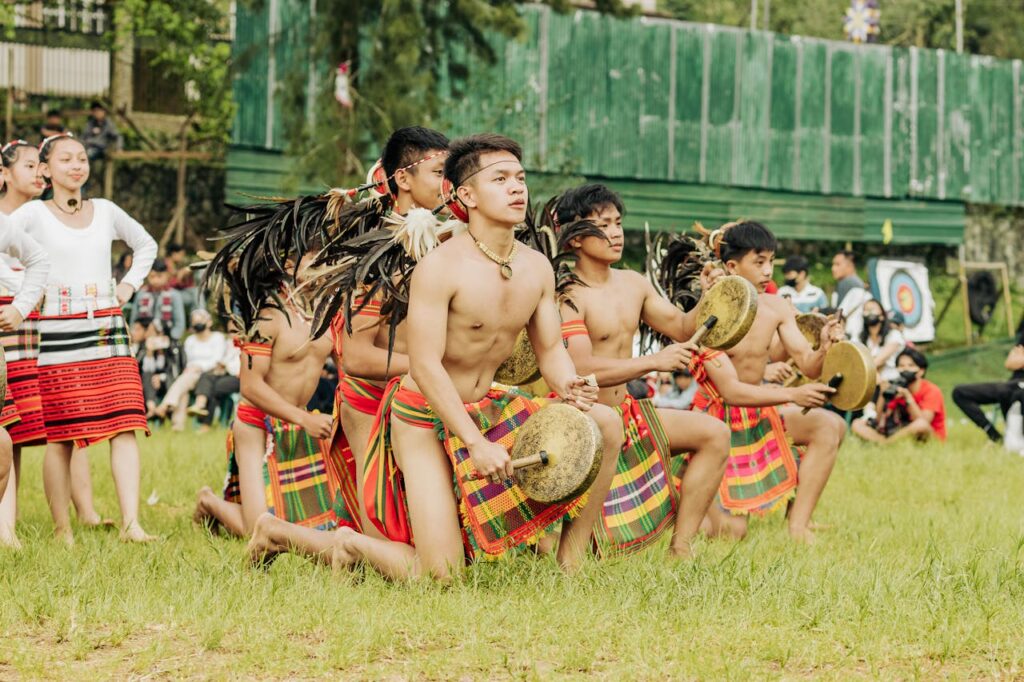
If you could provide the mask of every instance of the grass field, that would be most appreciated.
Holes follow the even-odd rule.
[[[161,432],[144,444],[143,497],[154,495],[141,514],[147,528],[164,539],[150,546],[122,546],[114,532],[77,530],[78,544],[70,550],[49,539],[51,525],[42,494],[39,449],[28,452],[22,491],[21,553],[0,552],[0,679],[180,678],[561,678],[587,675],[624,679],[703,678],[1019,678],[1024,675],[1024,527],[1021,510],[1024,460],[985,444],[980,432],[959,424],[960,413],[950,405],[953,427],[949,444],[883,449],[847,441],[819,510],[819,520],[836,526],[811,547],[790,544],[778,517],[756,522],[745,542],[703,542],[693,563],[670,564],[659,547],[635,558],[588,564],[581,576],[564,578],[548,558],[474,565],[461,583],[445,587],[429,583],[390,585],[369,571],[338,577],[309,562],[286,556],[264,574],[246,567],[242,542],[213,537],[190,524],[195,489],[223,478],[223,432],[202,437]],[[1004,346],[936,364],[935,375],[944,385],[963,377],[999,377]],[[114,515],[116,507],[105,454],[96,449],[93,466],[99,510]]]

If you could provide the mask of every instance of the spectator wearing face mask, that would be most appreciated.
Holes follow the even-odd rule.
[[[861,332],[859,339],[868,349],[872,357],[880,379],[886,382],[892,381],[900,375],[896,365],[896,358],[906,345],[903,335],[891,325],[883,308],[877,300],[871,299],[863,304],[863,314],[864,326]]]
[[[790,298],[793,304],[800,313],[806,313],[819,311],[827,306],[828,302],[824,291],[810,282],[808,273],[809,269],[808,261],[803,256],[789,256],[783,265],[784,285],[778,291],[778,295]]]
[[[155,412],[155,416],[162,419],[166,418],[169,411],[173,409],[172,430],[183,431],[187,414],[187,402],[189,394],[195,387],[201,376],[217,367],[225,356],[227,340],[223,333],[211,331],[212,318],[205,309],[196,309],[191,316],[191,326],[193,333],[184,341],[185,368],[169,389]]]
[[[693,399],[699,387],[692,377],[691,373],[686,368],[671,373],[668,383],[668,390],[662,391],[663,386],[659,386],[659,392],[654,398],[655,407],[659,407],[687,410],[692,406]]]
[[[856,419],[851,426],[852,431],[861,438],[872,442],[883,443],[902,438],[913,437],[922,442],[934,437],[942,441],[946,440],[945,408],[943,396],[939,387],[924,378],[928,364],[926,357],[916,349],[907,348],[900,352],[895,363],[900,376],[882,389],[876,402],[877,417]]]

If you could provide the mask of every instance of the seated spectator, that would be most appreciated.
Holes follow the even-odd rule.
[[[804,313],[819,311],[827,306],[828,302],[823,290],[810,283],[808,272],[809,265],[805,257],[799,256],[792,256],[787,258],[783,266],[784,286],[779,289],[778,295],[789,298],[799,312]]]
[[[933,436],[944,442],[946,438],[945,411],[943,396],[939,387],[924,378],[928,364],[926,357],[917,350],[908,348],[899,353],[896,363],[900,376],[880,391],[876,406],[877,417],[866,417],[855,420],[852,425],[852,431],[865,440],[881,443],[912,436],[921,441],[927,440]]]
[[[836,283],[836,288],[832,298],[832,306],[842,310],[846,323],[845,328],[848,338],[854,339],[859,336],[863,326],[862,311],[862,305],[870,296],[865,284],[858,276],[856,270],[856,257],[853,251],[844,250],[837,253],[833,258],[831,270]]]
[[[186,320],[183,302],[180,292],[170,287],[170,275],[164,262],[158,258],[154,263],[144,285],[135,295],[131,310],[130,320],[131,324],[139,318],[157,319],[173,341],[180,342],[185,330]]]
[[[172,242],[167,245],[165,261],[170,275],[170,286],[181,293],[186,309],[190,311],[196,307],[200,307],[195,280],[195,274],[190,266],[185,247],[180,244]]]
[[[1024,405],[1024,322],[1018,332],[1017,343],[1009,352],[1004,365],[1012,374],[1008,381],[957,385],[954,389],[952,396],[955,403],[971,421],[984,431],[991,441],[1000,442],[1003,437],[982,411],[981,405],[998,404],[1005,418],[1007,411],[1014,402],[1021,401]]]
[[[172,421],[172,429],[176,431],[184,430],[187,411],[187,402],[189,394],[196,386],[203,373],[214,370],[225,357],[226,338],[223,333],[210,330],[212,319],[208,311],[200,308],[192,312],[191,321],[193,333],[186,339],[184,344],[185,366],[181,374],[170,387],[155,411],[155,416],[161,419],[166,418],[169,411],[173,410]]]
[[[662,392],[661,386],[653,401],[656,407],[670,408],[686,410],[690,408],[699,385],[694,381],[690,372],[686,368],[671,373],[667,391]]]
[[[164,395],[174,375],[174,361],[169,351],[171,342],[168,336],[163,333],[159,322],[150,318],[142,317],[131,324],[130,340],[139,367],[147,410],[147,418],[152,418],[160,400]]]
[[[903,337],[905,347],[915,348],[915,344],[907,338],[906,339],[905,318],[902,312],[895,310],[888,313],[889,322],[892,328],[898,330]]]
[[[896,367],[896,357],[905,347],[905,341],[901,333],[890,325],[885,311],[877,300],[871,299],[863,303],[863,320],[864,324],[859,339],[868,349],[873,359],[880,380],[890,382],[899,377],[899,371]]]
[[[44,122],[40,127],[39,131],[41,139],[44,140],[49,137],[66,132],[62,112],[58,109],[51,109],[46,112]]]
[[[200,425],[198,432],[207,432],[212,424],[214,410],[227,397],[239,392],[240,351],[238,346],[229,340],[225,344],[224,355],[213,369],[202,374],[196,384],[194,392],[196,397],[194,402],[187,410],[188,414],[197,417]]]
[[[91,103],[90,112],[86,125],[80,137],[81,141],[86,148],[87,154],[90,161],[98,161],[107,158],[109,152],[120,149],[122,142],[122,138],[114,123],[109,117],[107,109],[98,100]]]

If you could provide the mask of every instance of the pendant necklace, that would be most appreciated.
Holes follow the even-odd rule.
[[[470,234],[479,250],[492,261],[500,266],[500,273],[504,279],[511,279],[513,275],[511,264],[517,253],[519,242],[514,239],[512,247],[507,257],[502,258],[493,252],[490,248]]]

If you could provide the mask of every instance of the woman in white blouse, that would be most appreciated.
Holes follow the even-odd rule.
[[[72,542],[69,513],[70,489],[70,460],[73,443],[82,446],[110,440],[112,471],[122,513],[121,538],[126,541],[152,540],[139,524],[139,450],[134,431],[148,432],[144,399],[138,368],[132,355],[121,307],[143,283],[156,255],[157,245],[143,227],[116,205],[104,199],[83,199],[81,189],[89,177],[89,162],[83,144],[68,133],[46,138],[39,149],[42,173],[52,184],[53,196],[51,200],[29,202],[13,213],[10,220],[36,240],[48,254],[51,264],[40,321],[39,382],[47,433],[47,448],[44,463],[44,485],[59,538]],[[134,253],[133,266],[119,283],[112,280],[111,245],[116,240],[124,240]]]

